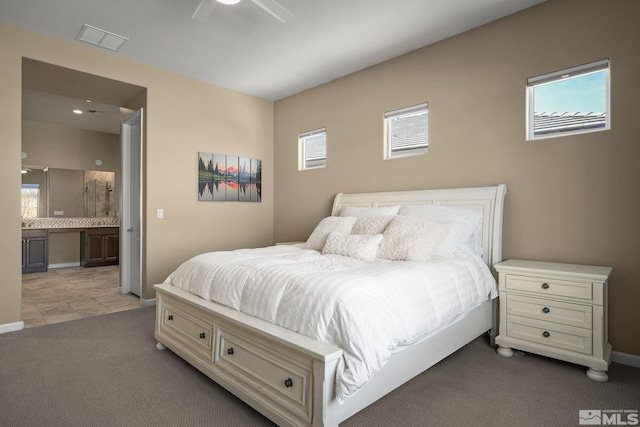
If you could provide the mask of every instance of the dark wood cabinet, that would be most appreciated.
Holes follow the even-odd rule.
[[[119,263],[119,228],[115,227],[104,227],[99,228],[89,228],[85,231],[81,233],[81,249],[80,264],[85,267],[99,266],[117,264]]]
[[[48,230],[22,230],[22,273],[44,272],[48,270]]]

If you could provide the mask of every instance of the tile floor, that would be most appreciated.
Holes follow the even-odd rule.
[[[77,267],[53,269],[43,273],[22,274],[22,318],[26,328],[67,321],[137,308],[141,307],[139,298],[131,294],[118,294],[119,278],[119,265],[89,268]]]

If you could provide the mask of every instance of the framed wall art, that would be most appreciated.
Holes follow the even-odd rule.
[[[198,201],[225,201],[248,202],[261,202],[261,182],[262,162],[258,159],[228,155],[198,152]]]

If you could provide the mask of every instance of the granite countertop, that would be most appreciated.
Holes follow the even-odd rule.
[[[92,228],[119,228],[119,225],[92,225],[88,226],[66,226],[62,227],[56,226],[40,226],[22,227],[22,230],[53,230],[70,231],[74,231],[87,229]]]
[[[90,217],[66,218],[54,217],[52,218],[38,218],[24,219],[22,229],[40,229],[59,230],[97,228],[110,228],[119,227],[118,221],[118,217]]]

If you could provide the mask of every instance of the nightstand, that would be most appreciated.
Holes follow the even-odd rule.
[[[498,335],[495,340],[499,347],[497,352],[504,357],[513,357],[513,348],[574,363],[588,367],[586,375],[594,381],[608,381],[607,373],[612,347],[608,342],[607,325],[607,294],[608,278],[612,269],[605,267],[518,260],[508,260],[494,266],[498,273],[500,322]]]

